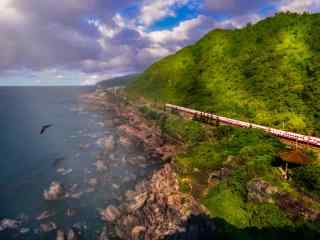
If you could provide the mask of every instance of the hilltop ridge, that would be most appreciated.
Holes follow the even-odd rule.
[[[162,59],[151,66],[130,85],[129,92],[141,95],[150,100],[173,103],[215,113],[229,117],[274,127],[312,135],[320,136],[320,24],[320,14],[308,14],[281,13],[261,21],[254,25],[248,25],[242,29],[228,30],[217,29],[210,32],[195,44],[184,48],[175,54]]]

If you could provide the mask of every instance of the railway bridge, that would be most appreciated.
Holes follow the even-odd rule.
[[[260,129],[277,137],[297,142],[304,144],[315,146],[320,148],[320,138],[295,133],[286,131],[255,124],[228,118],[205,112],[203,112],[175,105],[169,104],[165,104],[165,108],[174,112],[182,113],[190,116],[194,118],[198,118],[209,121],[216,121],[217,123],[221,123],[227,125],[243,128],[251,128]]]

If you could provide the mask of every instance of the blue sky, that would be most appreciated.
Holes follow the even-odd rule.
[[[168,0],[142,0],[138,1],[124,0],[66,0],[62,1],[50,0],[30,0],[26,1],[12,0],[0,0],[0,7],[0,85],[86,85],[93,84],[101,80],[142,71],[148,66],[159,59],[175,52],[185,46],[194,42],[210,30],[217,28],[241,28],[249,22],[253,23],[280,11],[305,12],[320,12],[320,0]]]

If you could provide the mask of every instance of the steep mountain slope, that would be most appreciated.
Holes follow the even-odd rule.
[[[280,13],[273,17],[264,20],[252,26],[251,25],[239,30],[215,30],[209,33],[194,45],[185,48],[175,54],[164,59],[154,64],[149,68],[130,85],[129,92],[145,96],[147,99],[184,105],[226,116],[271,126],[320,136],[320,14],[302,14]]]

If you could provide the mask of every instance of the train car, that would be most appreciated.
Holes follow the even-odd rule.
[[[213,114],[198,111],[191,109],[170,104],[166,104],[164,109],[171,109],[171,110],[183,112],[191,115],[194,116],[205,117],[203,118],[213,119],[222,123],[228,125],[244,128],[251,128],[260,129],[275,136],[305,144],[308,144],[313,146],[320,147],[320,138],[289,132],[259,125],[245,122],[233,119],[220,116]]]

